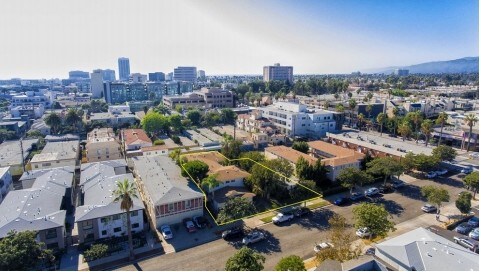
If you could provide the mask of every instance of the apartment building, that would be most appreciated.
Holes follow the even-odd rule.
[[[13,96],[11,100],[11,107],[24,106],[37,106],[41,105],[45,108],[46,108],[50,107],[53,101],[52,101],[50,97],[44,95],[44,93],[42,92],[27,91],[25,94],[17,95]]]
[[[64,141],[62,142],[48,142],[45,146],[41,153],[34,155],[30,162],[31,168],[33,170],[53,168],[65,166],[71,166],[75,167],[78,163],[79,151],[79,141]]]
[[[278,63],[277,63],[272,66],[264,66],[263,71],[263,78],[265,82],[276,80],[285,81],[287,81],[286,80],[293,84],[293,67],[291,66],[282,66]]]
[[[313,166],[316,163],[317,159],[313,157],[301,152],[285,146],[280,145],[282,146],[274,146],[265,148],[264,153],[267,159],[284,159],[288,161],[293,167],[295,169],[298,159],[302,157]]]
[[[185,108],[191,107],[212,108],[230,108],[234,107],[234,102],[233,93],[229,91],[218,88],[208,88],[204,87],[199,91],[194,92],[185,94],[181,96],[163,96],[163,104],[172,109],[179,105]]]
[[[1,167],[0,170],[0,204],[6,196],[12,189],[13,191],[13,183],[12,176],[10,172],[10,167]]]
[[[24,171],[23,167],[24,161],[29,155],[33,148],[38,145],[39,139],[24,139],[21,146],[20,141],[16,140],[10,141],[4,141],[0,146],[0,167],[10,167],[10,172],[12,176],[20,176]],[[23,159],[21,158],[23,153]]]
[[[151,140],[147,135],[144,130],[140,129],[125,129],[121,131],[121,136],[125,151],[129,152],[127,151],[139,150],[143,147],[148,147],[152,146],[152,142]]]
[[[87,139],[85,157],[88,162],[94,162],[108,160],[112,160],[121,159],[122,157],[120,142],[118,138],[116,138],[112,128],[96,128],[88,134]]]

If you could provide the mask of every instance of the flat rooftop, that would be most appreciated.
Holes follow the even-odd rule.
[[[19,165],[22,163],[22,159],[20,143],[17,139],[13,141],[6,141],[0,144],[0,167],[10,166],[15,165]],[[30,153],[33,144],[37,144],[39,140],[37,139],[27,139],[22,141],[23,145],[24,159],[26,159]]]
[[[79,146],[79,141],[67,141],[63,142],[48,142],[45,146],[41,153],[34,155],[31,161],[32,163],[49,161],[58,160],[65,160],[76,159],[78,154]]]

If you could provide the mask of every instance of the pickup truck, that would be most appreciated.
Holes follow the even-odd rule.
[[[294,219],[294,214],[290,213],[278,213],[274,218],[273,216],[272,222],[275,224],[279,224],[286,221],[292,221],[290,220]]]

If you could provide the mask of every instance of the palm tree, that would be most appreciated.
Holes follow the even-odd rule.
[[[208,192],[211,192],[212,194],[212,199],[214,199],[214,191],[213,193],[212,189],[218,186],[219,185],[219,181],[216,179],[216,175],[209,175],[209,176],[203,179],[201,183],[201,187]]]
[[[330,104],[328,100],[327,99],[324,103],[324,109],[327,110],[328,110]]]
[[[404,122],[399,126],[398,131],[401,135],[404,142],[405,140],[405,139],[411,132],[411,128],[408,122]]]
[[[473,114],[469,114],[465,116],[464,120],[469,127],[470,128],[469,131],[468,138],[467,151],[469,152],[471,136],[472,134],[472,127],[478,122],[478,118]]]
[[[441,126],[441,128],[439,136],[438,146],[440,145],[442,138],[443,129],[446,122],[448,118],[448,116],[445,112],[441,112],[438,117],[436,121],[436,124],[440,124]]]
[[[362,125],[365,120],[365,118],[363,114],[361,112],[359,115],[358,113],[357,120],[358,118],[359,128],[358,126],[359,131],[361,131]]]
[[[337,106],[336,104],[336,111],[342,113],[340,112],[344,112],[345,109],[343,105],[342,104],[338,104]]]
[[[339,99],[339,94],[337,93],[335,93],[334,96],[336,100]]]
[[[62,120],[60,116],[57,113],[53,112],[52,112],[44,120],[47,125],[51,127],[52,131],[52,134],[54,134],[59,131],[58,130],[58,129],[61,125]]]
[[[416,111],[412,114],[411,115],[411,119],[412,121],[415,125],[416,139],[416,143],[418,142],[419,138],[419,125],[422,121],[423,118],[421,113],[418,109],[418,111]]]
[[[357,105],[357,103],[354,99],[350,99],[348,102],[350,111],[350,126],[352,126],[352,114],[354,110]]]
[[[395,119],[395,125],[393,131],[394,133],[392,134],[396,134],[396,129],[398,125],[398,119],[399,109],[396,107],[395,106],[392,110],[393,116],[394,114],[393,118]]]
[[[376,119],[376,120],[380,126],[380,133],[382,134],[380,134],[382,137],[383,127],[383,126],[386,120],[386,114],[383,113],[379,113]]]
[[[133,248],[132,238],[131,221],[131,216],[130,211],[133,207],[133,198],[138,198],[136,188],[133,182],[131,182],[127,179],[125,179],[121,182],[117,181],[117,189],[113,193],[114,198],[115,196],[114,202],[120,202],[120,206],[121,210],[126,211],[127,221],[128,240],[129,248],[129,257],[131,261],[135,258]]]
[[[81,118],[78,114],[74,109],[70,109],[67,114],[65,118],[65,122],[66,124],[71,126],[74,128],[76,127],[77,123],[81,121],[82,120]]]
[[[427,146],[429,140],[432,132],[433,130],[433,124],[431,120],[427,119],[423,121],[421,125],[421,129],[422,133],[425,135],[425,146]]]

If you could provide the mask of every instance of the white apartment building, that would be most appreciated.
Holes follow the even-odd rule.
[[[263,71],[263,78],[265,82],[276,80],[284,81],[287,80],[292,83],[293,81],[293,67],[291,66],[282,66],[281,67],[279,63],[277,63],[272,66],[264,66]]]
[[[336,130],[336,122],[334,118],[334,112],[315,109],[308,109],[306,105],[288,102],[277,102],[272,105],[261,108],[262,116],[270,120],[272,124],[279,128],[281,133],[290,137],[299,136],[303,136],[315,138],[325,137],[326,133]]]
[[[11,168],[9,167],[3,167],[1,168],[0,169],[0,204],[11,189],[12,191],[13,189],[13,185],[12,176],[9,169]]]
[[[102,95],[104,89],[103,78],[103,74],[102,70],[94,70],[93,73],[90,74],[90,84],[91,88],[92,98],[100,98]]]
[[[50,107],[52,102],[50,97],[46,96],[41,92],[27,91],[25,94],[13,96],[11,100],[11,107],[24,106],[37,106],[41,105],[45,108]]]

